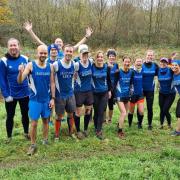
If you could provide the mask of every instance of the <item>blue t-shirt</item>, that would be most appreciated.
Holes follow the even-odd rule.
[[[173,73],[170,68],[166,67],[168,68],[159,68],[158,73],[158,77],[160,88],[160,93],[165,94],[175,93],[175,89],[172,86]]]
[[[11,96],[15,99],[23,98],[29,96],[28,78],[26,78],[20,85],[17,81],[17,77],[19,73],[18,67],[19,67],[22,63],[25,67],[28,62],[28,58],[26,56],[20,55],[19,57],[15,58],[14,58],[9,55],[6,57],[1,58],[0,65],[0,85],[3,97],[6,98],[9,96]]]
[[[132,85],[132,79],[134,74],[132,70],[130,68],[130,70],[126,72],[121,69],[120,70],[118,74],[118,79],[116,91],[116,97],[125,98],[129,98],[130,96],[130,89]]]
[[[134,73],[133,80],[132,78],[133,90],[133,94],[131,95],[134,95],[143,96],[143,92],[142,81],[142,68],[140,71],[133,69]]]
[[[94,63],[92,66],[92,80],[93,92],[98,93],[102,93],[108,91],[108,85],[107,78],[108,72],[108,68],[107,64],[104,64],[102,68],[96,67]]]
[[[143,81],[143,91],[154,91],[155,84],[154,79],[154,78],[157,74],[158,67],[155,63],[151,62],[153,63],[143,63],[142,67]]]
[[[32,71],[29,77],[30,83],[30,90],[31,88],[30,95],[30,100],[31,100],[43,103],[46,102],[48,102],[50,99],[50,81],[51,71],[50,64],[48,63],[46,63],[46,67],[44,68],[39,67],[34,60],[32,63]]]

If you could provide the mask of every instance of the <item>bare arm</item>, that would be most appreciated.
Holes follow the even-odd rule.
[[[50,100],[49,107],[52,108],[54,107],[55,93],[55,85],[54,74],[54,70],[53,65],[50,65],[51,69],[50,82],[51,89],[51,93],[52,99]]]
[[[23,26],[25,30],[29,33],[32,39],[39,45],[45,45],[45,43],[40,40],[37,35],[33,32],[32,27],[32,23],[31,23],[27,21],[28,22],[25,22]]]
[[[51,85],[50,83],[51,89],[51,93],[52,97],[55,97],[55,84],[54,71],[53,65],[51,65],[51,74],[50,81]]]
[[[77,50],[80,45],[85,43],[86,42],[89,37],[90,39],[91,34],[92,36],[93,30],[89,27],[87,28],[86,29],[86,35],[74,46],[74,50]]]
[[[22,83],[24,80],[32,70],[32,62],[30,62],[30,64],[29,62],[25,68],[23,64],[19,65],[19,73],[17,78],[17,82],[20,83]]]

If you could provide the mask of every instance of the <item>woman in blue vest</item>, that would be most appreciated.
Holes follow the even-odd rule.
[[[79,46],[80,60],[75,63],[75,70],[77,74],[77,76],[75,80],[74,89],[75,96],[76,102],[76,111],[74,116],[75,124],[77,132],[77,136],[79,139],[83,139],[83,138],[88,136],[88,127],[91,116],[91,111],[93,103],[92,81],[92,66],[93,60],[89,58],[89,53],[88,46],[85,44],[83,44]],[[83,104],[85,109],[84,120],[84,129],[83,134],[80,130],[80,118],[83,113]]]
[[[168,123],[168,127],[171,128],[171,116],[169,112],[170,108],[174,101],[175,97],[175,88],[172,88],[172,84],[173,74],[172,70],[168,67],[168,59],[166,58],[161,58],[160,61],[160,67],[158,71],[159,90],[159,97],[160,115],[160,129],[163,129],[164,122],[165,116],[166,118]]]
[[[180,96],[180,65],[179,60],[174,60],[172,63],[172,71],[174,72],[173,79],[173,85],[177,90],[177,91]],[[180,136],[180,98],[177,103],[176,110],[177,124],[176,129],[172,134],[172,136]]]
[[[108,99],[108,110],[109,108],[108,115],[108,123],[111,123],[113,114],[113,109],[114,109],[113,107],[115,103],[114,99],[115,97],[113,89],[115,89],[115,73],[120,70],[119,69],[117,62],[116,64],[116,57],[117,55],[115,50],[113,49],[109,49],[107,52],[108,62],[109,63],[107,63],[110,68],[110,76],[112,89],[111,93],[111,97],[112,98]],[[106,111],[104,116],[105,120],[106,122]]]
[[[119,72],[117,73],[116,74],[116,80],[115,84],[117,84],[116,96],[117,104],[121,114],[120,114],[118,126],[118,136],[119,138],[123,138],[125,135],[123,131],[124,120],[125,120],[127,114],[129,109],[130,91],[132,85],[132,81],[133,77],[134,74],[132,70],[130,70],[131,58],[127,57],[123,57],[123,68],[120,68]]]
[[[144,113],[144,100],[142,84],[142,60],[141,58],[137,58],[135,61],[133,71],[134,71],[133,84],[133,92],[131,96],[130,103],[130,107],[128,115],[128,120],[129,126],[130,128],[132,124],[133,116],[136,103],[137,105],[137,109],[138,127],[140,129],[142,129],[142,124]]]
[[[110,72],[110,68],[108,68],[108,65],[104,63],[104,54],[102,51],[98,51],[96,55],[95,62],[92,67],[92,72],[93,86],[94,104],[93,103],[94,111],[94,124],[97,138],[101,140],[105,138],[103,137],[102,133],[102,126],[104,118],[104,112],[106,108],[108,100],[111,96],[111,87]]]
[[[143,80],[143,92],[146,99],[147,108],[148,122],[148,130],[152,130],[152,126],[153,112],[154,92],[155,85],[154,78],[156,75],[157,77],[158,69],[158,65],[154,62],[154,51],[152,50],[148,50],[147,52],[145,61],[142,66]]]

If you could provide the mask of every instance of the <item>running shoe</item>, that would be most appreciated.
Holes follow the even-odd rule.
[[[84,139],[84,134],[81,132],[77,132],[77,138],[81,140]]]
[[[12,137],[8,137],[5,141],[6,144],[8,144],[12,141]]]
[[[87,130],[86,129],[83,133],[85,137],[88,137],[89,134]]]
[[[118,132],[118,137],[121,139],[125,138],[125,133],[123,132]]]
[[[176,131],[176,130],[170,134],[172,135],[170,136],[180,136],[180,131]]]
[[[36,145],[31,145],[28,150],[27,155],[31,156],[35,153],[37,149]]]
[[[42,139],[42,144],[44,145],[48,145],[49,143],[48,144],[48,139],[44,139],[43,141]]]
[[[30,135],[26,133],[24,133],[24,136],[26,140],[30,140]]]
[[[102,133],[102,131],[98,132],[96,132],[96,137],[100,140],[104,140],[105,139]]]

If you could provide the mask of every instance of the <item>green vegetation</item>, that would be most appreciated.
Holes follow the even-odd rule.
[[[180,146],[180,141],[179,137],[172,137],[168,134],[172,131],[168,129],[163,130],[159,130],[159,111],[157,93],[156,95],[154,106],[153,131],[147,131],[147,121],[145,116],[144,121],[143,130],[138,130],[136,126],[136,115],[134,118],[134,122],[133,127],[129,129],[126,122],[125,129],[127,136],[125,140],[118,139],[116,132],[116,126],[119,113],[116,107],[113,119],[113,123],[108,125],[104,125],[104,134],[107,139],[103,141],[99,141],[94,135],[93,123],[90,124],[90,134],[89,138],[80,141],[75,139],[71,139],[67,134],[67,124],[63,122],[60,142],[53,142],[53,135],[54,129],[50,126],[49,140],[51,144],[44,146],[41,141],[41,121],[39,121],[38,138],[38,151],[33,157],[27,157],[26,153],[30,143],[23,138],[23,132],[20,118],[19,107],[15,117],[13,140],[10,144],[5,144],[6,133],[5,132],[5,111],[2,103],[0,107],[0,116],[1,122],[0,127],[1,131],[0,144],[0,178],[3,179],[180,179],[180,174],[179,170],[180,154],[179,150]],[[177,122],[174,114],[177,98],[171,109],[171,111],[173,122],[173,128]]]

